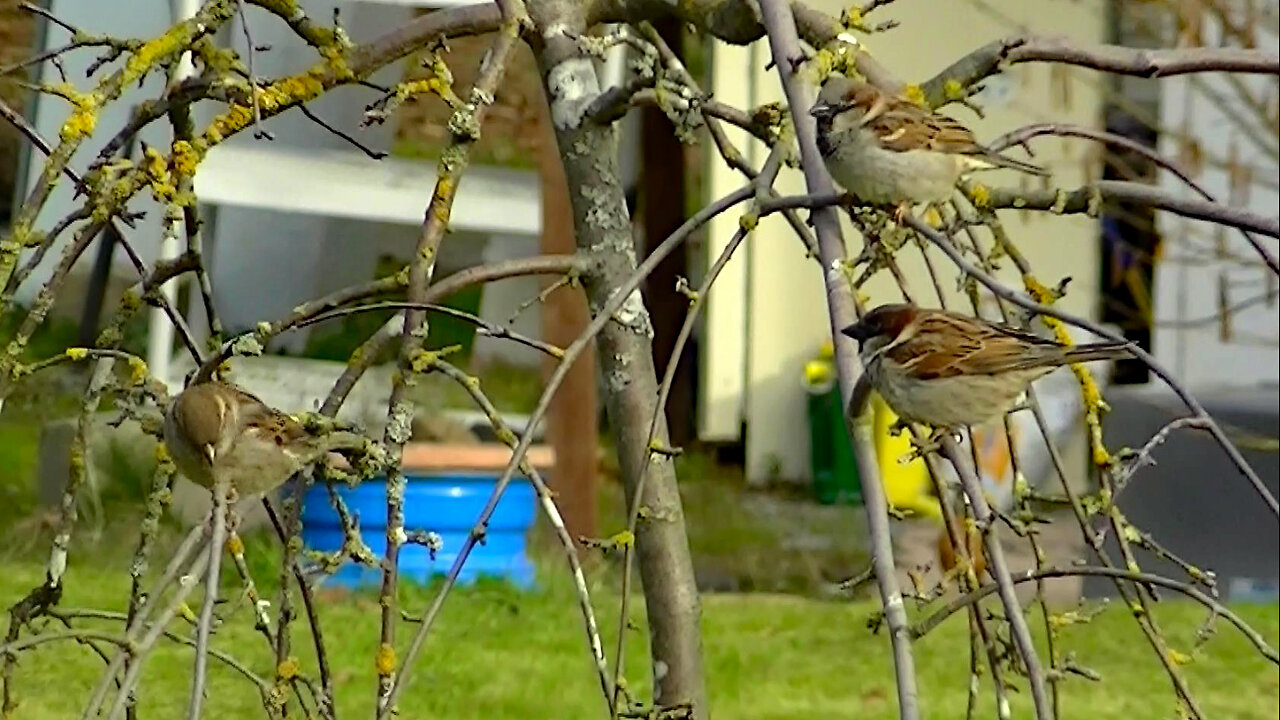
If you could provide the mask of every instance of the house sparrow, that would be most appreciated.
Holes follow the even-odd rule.
[[[191,385],[174,398],[166,410],[164,418],[164,439],[179,470],[191,480],[212,490],[216,480],[225,481],[241,500],[271,492],[295,473],[336,449],[364,449],[367,441],[358,434],[340,431],[318,436],[311,435],[294,419],[268,406],[255,396],[232,384],[211,381]]]
[[[930,111],[906,99],[890,95],[874,86],[835,74],[826,80],[810,113],[817,119],[818,146],[832,178],[864,203],[896,206],[898,219],[915,203],[940,203],[949,199],[957,181],[965,174],[977,170],[1006,167],[1041,176],[1049,174],[1042,168],[1001,156],[979,145],[970,131],[956,120]]]
[[[906,303],[879,306],[841,332],[860,342],[860,356],[870,382],[903,421],[923,423],[939,429],[954,430],[966,425],[980,425],[1010,410],[1031,382],[1066,364],[1129,357],[1129,343],[1105,342],[1069,347],[1016,328],[942,310],[924,309]]]

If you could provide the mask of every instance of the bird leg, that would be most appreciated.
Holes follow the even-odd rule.
[[[931,437],[922,440],[912,436],[911,441],[912,449],[903,457],[902,462],[907,463],[922,458],[931,453],[935,453],[941,449],[941,444]]]
[[[905,224],[906,217],[910,214],[911,208],[911,202],[902,202],[895,206],[892,215],[894,222],[900,226]]]
[[[911,429],[909,422],[901,418],[899,418],[887,428],[889,435],[898,436]]]
[[[930,436],[930,441],[940,444],[945,437],[949,435],[958,442],[963,441],[963,434],[958,428],[934,427]]]
[[[927,438],[921,440],[913,437],[911,441],[913,448],[904,461],[908,462],[917,458],[921,458],[930,453],[936,453],[942,449],[942,441],[949,434],[958,440],[960,436],[958,432],[952,429],[935,427]]]

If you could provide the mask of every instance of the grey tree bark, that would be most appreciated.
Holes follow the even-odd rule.
[[[658,389],[652,351],[653,327],[639,291],[635,290],[598,336],[597,349],[606,409],[616,437],[628,503],[640,492],[645,518],[638,524],[634,540],[645,597],[650,635],[655,704],[666,707],[688,705],[692,718],[708,718],[702,668],[700,607],[673,462],[666,455],[646,464],[648,422],[654,412]],[[557,140],[563,159],[573,211],[577,248],[590,265],[582,280],[593,315],[636,269],[636,258],[616,156],[617,132],[612,125],[597,125],[583,118],[587,107],[600,90],[591,60],[573,38],[586,30],[582,5],[564,0],[531,3],[530,12],[541,35],[531,39],[544,79]],[[663,422],[654,442],[666,446],[668,433]]]

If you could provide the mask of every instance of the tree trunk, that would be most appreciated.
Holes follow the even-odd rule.
[[[702,668],[699,602],[673,463],[666,457],[656,457],[642,474],[649,451],[647,431],[656,406],[657,387],[652,348],[653,331],[648,312],[637,290],[596,338],[607,412],[616,440],[629,505],[639,490],[645,517],[638,523],[634,543],[647,606],[655,705],[666,706],[688,704],[697,720],[708,718]],[[581,121],[582,110],[600,91],[593,64],[571,37],[584,33],[581,4],[564,0],[545,0],[529,7],[537,28],[532,40],[546,87],[572,205],[577,249],[594,267],[582,280],[594,314],[636,268],[636,257],[618,169],[616,128]],[[666,426],[660,419],[656,442],[667,444]]]

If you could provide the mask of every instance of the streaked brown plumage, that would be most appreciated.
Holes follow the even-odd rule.
[[[903,420],[952,429],[967,425],[979,425],[1008,411],[1031,382],[1066,364],[1129,357],[1129,343],[1105,342],[1070,347],[1013,327],[947,311],[919,308],[909,304],[893,304],[877,307],[842,333],[859,341],[862,361],[872,385]]]
[[[212,381],[190,386],[174,398],[165,414],[164,433],[166,443],[179,470],[194,482],[212,489],[216,479],[225,479],[241,498],[266,493],[276,488],[292,475],[330,450],[342,447],[358,447],[363,439],[350,433],[334,433],[326,437],[311,437],[299,423],[283,413],[268,406],[255,396],[231,384]]]
[[[867,83],[836,75],[827,78],[810,113],[817,118],[819,149],[834,180],[865,203],[901,206],[948,200],[959,177],[973,171],[1005,167],[1036,175],[1047,175],[1044,169],[994,153],[977,142],[972,132],[956,120],[931,111],[904,98],[894,96]]]

